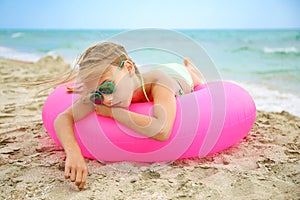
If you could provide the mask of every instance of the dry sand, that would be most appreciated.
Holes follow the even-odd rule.
[[[88,181],[84,190],[80,192],[71,181],[65,180],[63,175],[65,152],[52,141],[44,130],[41,118],[41,109],[48,92],[33,99],[34,93],[42,88],[40,87],[25,88],[22,83],[30,81],[37,81],[64,71],[69,67],[60,58],[56,59],[47,56],[36,63],[29,63],[4,59],[0,59],[0,76],[1,94],[0,111],[0,199],[144,199],[254,199],[300,199],[300,119],[286,112],[276,113],[271,113],[259,111],[255,125],[247,137],[238,144],[222,152],[200,159],[188,159],[174,162],[170,164],[147,164],[122,162],[124,163],[105,164],[87,159],[89,172]]]

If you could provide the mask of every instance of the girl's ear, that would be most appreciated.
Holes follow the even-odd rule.
[[[127,60],[126,60],[124,64],[124,66],[128,71],[130,76],[136,75],[135,74],[135,70],[134,65],[131,61]]]

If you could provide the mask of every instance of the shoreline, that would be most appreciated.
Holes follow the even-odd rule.
[[[159,163],[150,165],[130,162],[103,164],[93,160],[87,160],[88,164],[89,174],[85,189],[79,192],[76,186],[63,177],[65,153],[45,132],[41,119],[41,110],[44,102],[50,90],[34,98],[34,94],[43,88],[41,86],[26,88],[21,85],[27,81],[35,81],[44,79],[52,75],[59,74],[68,69],[68,65],[60,58],[44,57],[35,63],[31,63],[0,58],[1,101],[0,106],[1,111],[0,118],[0,174],[1,184],[0,195],[1,199],[22,199],[26,198],[49,199],[80,199],[84,198],[97,199],[104,197],[111,199],[171,199],[299,199],[300,192],[300,118],[292,115],[285,111],[279,112],[272,112],[258,111],[256,122],[250,133],[239,143],[221,152],[201,158],[178,160],[171,163]]]

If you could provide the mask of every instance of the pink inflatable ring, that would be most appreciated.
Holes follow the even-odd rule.
[[[247,135],[254,123],[256,116],[256,108],[252,98],[242,87],[230,82],[219,81],[209,83],[196,88],[194,92],[177,98],[177,113],[170,138],[164,142],[156,141],[150,138],[146,138],[110,118],[106,118],[92,113],[82,120],[74,124],[75,135],[84,157],[94,159],[105,161],[139,161],[143,162],[168,161],[185,158],[196,157],[202,157],[226,149],[239,141]],[[44,125],[49,135],[60,145],[54,127],[54,121],[58,115],[72,105],[72,103],[80,96],[77,94],[68,94],[63,86],[59,86],[50,94],[45,103],[43,108],[42,115]],[[153,104],[148,102],[134,103],[127,109],[140,113],[150,115]]]

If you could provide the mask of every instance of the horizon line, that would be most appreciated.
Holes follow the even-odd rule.
[[[205,30],[212,31],[214,30],[219,31],[233,30],[240,31],[251,31],[270,30],[300,30],[300,27],[289,27],[283,28],[285,27],[273,28],[162,28],[154,27],[134,28],[4,28],[0,27],[0,30],[7,30],[5,31],[14,30],[29,30],[48,31],[46,30],[52,31],[56,31],[60,30],[65,31],[96,31],[107,30],[105,31],[111,30],[122,31],[127,30],[154,29],[173,30],[200,30],[207,31]]]

